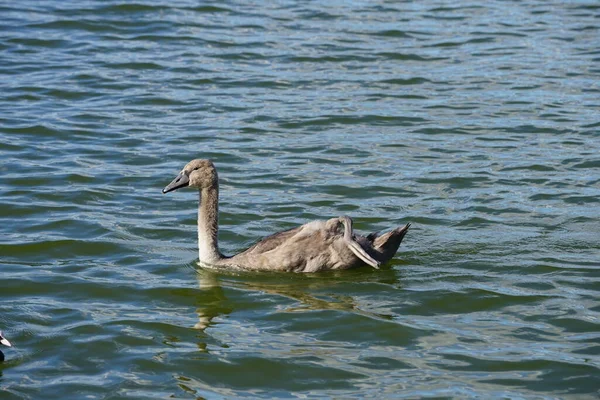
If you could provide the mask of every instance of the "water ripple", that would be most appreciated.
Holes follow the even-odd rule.
[[[0,368],[0,391],[11,398],[132,398],[325,398],[590,398],[597,395],[599,320],[598,205],[600,201],[598,139],[598,6],[593,4],[472,2],[453,6],[416,2],[394,4],[225,2],[199,5],[192,2],[25,2],[1,5],[0,154],[2,176],[0,326],[13,344]],[[195,195],[161,196],[160,191],[185,162],[200,156],[214,159],[221,175],[221,246],[228,255],[252,244],[257,238],[310,220],[350,214],[358,231],[371,232],[410,222],[414,223],[400,253],[388,267],[302,276],[196,271]]]

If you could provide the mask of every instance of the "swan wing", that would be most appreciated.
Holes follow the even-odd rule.
[[[251,253],[256,254],[265,253],[275,249],[283,244],[298,233],[302,228],[302,226],[294,228],[273,234],[262,239],[242,253]]]

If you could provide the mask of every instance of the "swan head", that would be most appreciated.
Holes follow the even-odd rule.
[[[196,159],[189,162],[175,178],[173,181],[162,190],[163,194],[185,187],[188,187],[201,189],[218,186],[218,178],[216,170],[212,161],[205,159]]]

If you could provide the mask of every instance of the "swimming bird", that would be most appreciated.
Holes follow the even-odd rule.
[[[303,272],[314,272],[328,270],[342,270],[367,265],[376,268],[393,257],[409,228],[410,224],[392,230],[380,236],[375,233],[364,236],[354,234],[351,219],[346,216],[325,220],[313,221],[295,228],[268,236],[246,250],[231,257],[224,256],[218,249],[218,205],[219,185],[217,171],[212,161],[205,159],[195,159],[188,163],[175,178],[162,192],[167,193],[184,187],[197,188],[199,192],[198,221],[198,246],[200,264],[210,267],[260,271]]]
[[[10,342],[3,336],[2,331],[0,331],[0,344],[10,347],[12,346]],[[0,351],[0,362],[4,361],[5,357],[2,351]]]

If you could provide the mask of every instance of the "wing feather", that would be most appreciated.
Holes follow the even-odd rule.
[[[280,246],[290,238],[297,234],[303,226],[300,226],[289,230],[276,233],[266,237],[262,239],[258,242],[243,252],[245,253],[264,253],[272,250]]]

